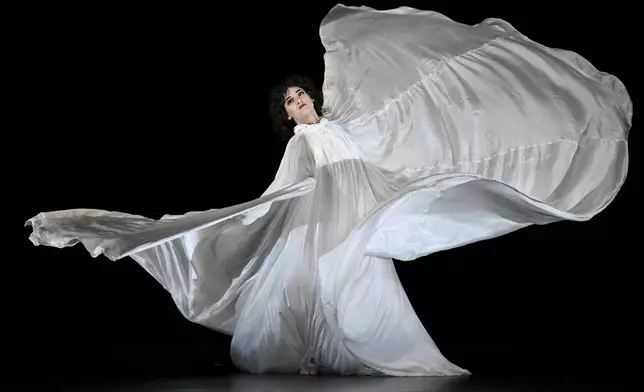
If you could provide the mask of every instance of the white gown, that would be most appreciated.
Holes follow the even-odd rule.
[[[117,212],[80,209],[41,213],[29,220],[33,244],[61,247],[82,243],[93,257],[103,254],[113,260],[131,256],[169,292],[186,319],[232,336],[231,356],[235,364],[246,372],[297,372],[313,361],[325,371],[347,374],[382,374],[398,376],[458,375],[469,373],[443,357],[414,312],[396,275],[392,259],[411,260],[436,252],[503,235],[529,225],[592,218],[609,204],[625,181],[628,162],[627,135],[631,125],[632,104],[623,84],[614,76],[600,72],[576,53],[548,48],[528,39],[503,20],[488,19],[473,27],[457,23],[440,14],[403,7],[386,11],[338,5],[323,20],[319,34],[326,49],[324,92],[326,115],[316,124],[297,126],[272,184],[260,198],[231,207],[153,219]]]

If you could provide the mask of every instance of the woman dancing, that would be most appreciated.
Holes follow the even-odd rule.
[[[530,225],[593,218],[613,200],[625,180],[628,161],[627,137],[632,115],[631,101],[622,83],[614,76],[600,72],[578,54],[537,44],[500,19],[488,19],[475,26],[460,25],[441,14],[404,7],[386,10],[338,5],[322,21],[320,35],[326,50],[324,83],[321,94],[303,77],[289,78],[271,93],[271,110],[276,130],[289,141],[274,180],[261,197],[239,205],[154,219],[119,212],[79,209],[41,213],[29,220],[33,244],[61,247],[82,243],[93,257],[102,254],[113,260],[130,256],[165,287],[186,319],[232,336],[231,356],[238,368],[251,373],[284,372],[434,376],[469,374],[443,356],[414,312],[397,277],[392,259],[411,260],[436,252],[503,235]]]

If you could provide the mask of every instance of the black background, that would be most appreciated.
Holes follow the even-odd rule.
[[[227,206],[256,198],[269,186],[285,146],[271,133],[266,100],[272,85],[287,73],[301,72],[323,82],[323,49],[318,36],[319,24],[334,2],[292,2],[264,3],[234,2],[203,8],[191,5],[103,6],[30,8],[19,14],[20,26],[11,34],[21,54],[13,57],[20,71],[10,76],[20,87],[10,100],[21,120],[5,136],[8,147],[6,168],[11,185],[11,225],[5,263],[5,370],[14,375],[25,372],[42,379],[111,379],[125,377],[208,375],[230,367],[228,337],[183,320],[170,297],[159,284],[130,258],[113,262],[102,256],[94,259],[80,246],[63,249],[35,247],[28,241],[29,229],[19,227],[38,212],[75,208],[99,208],[154,217]],[[620,77],[632,96],[636,113],[630,139],[630,172],[621,193],[606,210],[587,223],[564,222],[524,229],[516,233],[396,265],[404,286],[422,322],[447,358],[477,374],[589,375],[593,376],[640,373],[639,311],[641,307],[639,264],[641,260],[641,139],[638,128],[640,54],[635,7],[613,2],[573,7],[561,2],[472,3],[441,1],[367,1],[343,3],[387,9],[403,5],[438,11],[459,22],[475,24],[488,17],[503,18],[536,42],[579,52],[599,69]]]

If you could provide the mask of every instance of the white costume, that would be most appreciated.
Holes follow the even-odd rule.
[[[323,20],[319,34],[326,49],[324,92],[326,115],[316,124],[297,126],[273,183],[260,198],[232,207],[153,219],[123,213],[83,209],[42,213],[26,222],[34,228],[30,238],[37,245],[64,247],[81,242],[94,257],[103,254],[114,261],[129,255],[165,287],[186,319],[232,336],[232,357],[236,365],[248,372],[297,372],[311,361],[328,371],[350,374],[380,373],[398,376],[455,375],[468,373],[443,357],[414,312],[397,277],[391,258],[407,260],[505,234],[532,224],[591,219],[611,202],[625,180],[628,165],[627,134],[631,124],[632,108],[626,89],[615,76],[600,72],[576,53],[548,48],[531,41],[502,20],[489,19],[475,26],[461,25],[440,14],[405,7],[384,11],[338,5]]]

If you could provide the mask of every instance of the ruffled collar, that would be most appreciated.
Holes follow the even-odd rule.
[[[299,124],[295,126],[293,130],[295,134],[302,131],[307,130],[315,130],[323,127],[328,123],[328,119],[324,117],[320,117],[315,123],[307,124]]]

